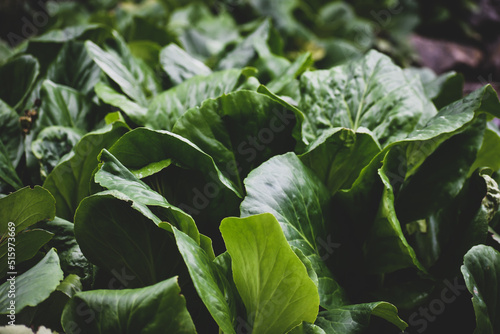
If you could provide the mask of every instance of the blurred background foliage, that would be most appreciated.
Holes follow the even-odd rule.
[[[155,41],[160,45],[175,41],[189,50],[195,48],[200,58],[207,59],[234,43],[249,31],[254,21],[264,16],[272,17],[275,28],[283,35],[286,55],[290,58],[296,57],[298,52],[306,50],[312,51],[318,67],[329,67],[366,51],[373,47],[390,54],[399,64],[410,65],[415,59],[407,38],[414,31],[424,35],[475,44],[487,42],[497,38],[499,5],[487,0],[476,1],[468,0],[451,1],[447,0],[383,0],[313,1],[291,0],[270,1],[262,0],[147,0],[143,1],[91,0],[87,1],[1,0],[0,5],[0,38],[11,45],[21,41],[12,34],[25,38],[27,34],[40,34],[49,30],[86,23],[100,23],[117,30],[131,43],[146,39]],[[45,23],[41,13],[49,13],[49,20]],[[211,36],[212,43],[207,43],[201,36]],[[26,22],[35,22],[28,28]]]
[[[277,1],[257,0],[151,0],[137,1],[99,0],[79,1],[57,0],[0,0],[0,63],[16,52],[24,50],[26,39],[50,31],[79,25],[97,24],[118,31],[125,39],[133,54],[153,67],[158,67],[160,49],[171,42],[177,44],[211,68],[220,69],[220,61],[252,34],[255,38],[266,39],[269,48],[259,48],[257,58],[273,57],[277,69],[259,67],[258,62],[250,64],[260,69],[259,79],[265,79],[283,68],[286,59],[293,61],[306,51],[311,52],[315,68],[327,68],[361,56],[371,49],[376,49],[391,56],[396,63],[402,66],[430,67],[437,73],[455,71],[463,73],[466,79],[465,92],[471,91],[489,82],[498,90],[497,79],[500,75],[500,2],[492,0],[381,0],[352,0],[336,1],[314,0],[281,0]],[[266,16],[272,20],[272,27],[266,37],[253,33]]]

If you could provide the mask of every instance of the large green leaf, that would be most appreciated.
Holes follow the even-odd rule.
[[[23,55],[12,59],[8,62],[0,67],[0,76],[2,79],[0,83],[0,99],[4,101],[9,105],[15,109],[21,106],[25,99],[30,93],[35,81],[39,74],[40,67],[37,59],[30,55]]]
[[[89,131],[93,128],[99,120],[96,114],[92,104],[82,93],[69,87],[53,83],[49,79],[42,83],[41,94],[42,105],[37,123],[39,128],[50,126],[62,126]]]
[[[416,172],[418,168],[426,159],[430,155],[446,140],[463,131],[478,117],[484,113],[488,119],[490,116],[500,117],[500,103],[497,95],[494,89],[489,85],[473,92],[467,96],[442,108],[435,116],[428,120],[426,124],[409,133],[407,137],[387,147],[401,146],[406,152],[406,158],[407,170],[405,178],[408,178]]]
[[[8,223],[14,223],[16,233],[20,232],[40,221],[53,219],[55,214],[55,200],[47,190],[39,186],[35,186],[33,189],[26,187],[15,192],[5,197],[0,199],[0,235],[2,235],[2,240],[7,237],[8,229]]]
[[[466,130],[454,136],[443,143],[428,157],[410,177],[406,179],[402,185],[396,201],[396,207],[400,220],[405,223],[425,218],[438,209],[444,206],[456,196],[462,188],[465,181],[469,174],[469,170],[475,160],[482,143],[485,129],[485,115],[476,118]]]
[[[190,315],[186,308],[186,300],[180,293],[180,289],[177,283],[177,278],[173,277],[153,285],[139,289],[111,290],[98,290],[82,292],[75,295],[66,306],[62,316],[62,322],[65,333],[74,334],[82,332],[91,333],[128,334],[138,333],[153,334],[162,332],[169,333],[197,333]]]
[[[231,186],[230,182],[216,167],[211,157],[202,151],[194,144],[179,135],[166,131],[155,131],[144,128],[137,128],[124,135],[113,146],[109,151],[126,167],[137,177],[141,179],[154,174],[173,164],[189,169],[199,169],[215,175],[216,181],[236,192]]]
[[[95,86],[95,91],[98,97],[107,104],[119,108],[135,123],[139,125],[144,125],[146,121],[147,108],[143,107],[137,103],[131,100],[125,95],[119,93],[111,87],[99,81]]]
[[[390,169],[389,154],[385,159],[383,167],[378,170],[381,179],[384,187],[378,212],[369,230],[368,236],[364,250],[366,263],[366,270],[370,273],[383,274],[392,272],[399,269],[411,267],[426,273],[426,270],[417,258],[414,250],[408,242],[403,232],[394,207],[394,194],[391,180],[388,176]]]
[[[288,109],[266,95],[250,91],[238,91],[220,97],[214,100],[206,100],[200,108],[192,108],[180,118],[172,131],[190,140],[213,158],[218,167],[229,177],[237,189],[242,190],[242,181],[250,171],[271,157],[275,155],[293,151],[297,142],[301,141],[300,128],[300,115],[296,115],[295,110]],[[193,131],[194,127],[198,131]]]
[[[277,220],[270,213],[243,218],[227,218],[222,221],[220,229],[232,260],[234,282],[245,305],[247,313],[247,320],[253,333],[285,333],[304,321],[313,323],[317,316],[319,305],[319,298],[317,288],[312,280],[308,276],[306,268],[290,247]]]
[[[98,163],[97,158],[100,151],[104,148],[108,148],[127,131],[126,125],[120,122],[116,122],[101,129],[87,134],[79,142],[75,147],[72,154],[63,162],[60,163],[48,176],[44,183],[44,187],[49,190],[56,200],[57,216],[73,222],[73,216],[78,205],[82,199],[90,194],[90,183],[92,180],[92,174]]]
[[[0,260],[0,276],[2,277],[9,271],[15,271],[11,265],[12,255],[8,255],[14,253],[15,264],[18,264],[33,257],[40,248],[50,240],[53,235],[51,233],[37,229],[26,229],[41,221],[53,219],[55,214],[55,203],[54,199],[48,191],[36,185],[33,189],[26,187],[0,199]]]
[[[177,85],[194,76],[199,75],[210,75],[212,72],[205,64],[189,55],[188,53],[175,44],[170,44],[161,50],[160,57],[160,62],[164,71],[165,71],[174,85]]]
[[[144,106],[146,103],[146,97],[144,93],[136,84],[136,79],[133,74],[123,63],[118,55],[105,51],[91,41],[87,41],[85,44],[89,54],[97,64],[112,80],[118,84],[125,94]]]
[[[330,226],[333,220],[333,216],[330,210],[330,195],[328,190],[311,170],[304,166],[294,153],[288,153],[281,156],[273,157],[251,172],[245,180],[245,184],[247,195],[241,205],[241,216],[244,217],[256,214],[268,212],[273,214],[279,222],[290,245],[297,248],[307,257],[318,277],[319,282],[318,287],[321,305],[326,308],[335,307],[345,304],[346,300],[343,290],[338,284],[322,259],[327,258],[335,249],[329,249],[332,236]]]
[[[107,45],[105,50],[94,43],[86,40],[85,45],[90,56],[102,70],[107,75],[121,88],[123,92],[140,105],[145,106],[147,105],[148,98],[159,90],[159,85],[151,69],[143,62],[133,57],[123,39],[116,33],[114,33],[113,43]]]
[[[179,208],[194,218],[201,233],[207,235],[219,245],[222,241],[220,235],[214,228],[222,218],[238,213],[238,207],[242,196],[232,185],[228,178],[216,167],[212,158],[186,139],[178,135],[165,131],[154,131],[144,128],[138,128],[123,136],[109,151],[128,169],[138,178],[142,179],[150,187],[164,197],[170,204]]]
[[[70,87],[85,95],[87,95],[93,91],[94,85],[98,82],[101,71],[95,62],[89,56],[83,42],[75,41],[71,41],[64,44],[55,61],[49,66],[47,74],[48,79],[56,83]]]
[[[15,284],[16,288],[15,293],[15,312],[19,312],[28,306],[35,306],[47,299],[50,295],[58,286],[63,279],[63,273],[60,268],[58,256],[55,249],[51,249],[40,262],[25,272],[19,275],[14,275]],[[11,300],[9,291],[11,284],[11,280],[12,276],[9,276],[8,280],[0,286],[0,302],[1,314],[8,314]]]
[[[159,211],[157,210],[156,214],[190,236],[199,244],[200,242],[200,236],[193,218],[178,208],[170,204],[166,199],[156,192],[152,190],[149,186],[140,180],[120,163],[114,156],[104,149],[99,156],[101,162],[100,168],[95,175],[95,181],[105,188],[122,192],[136,202],[149,206],[165,208],[165,210]]]
[[[326,131],[309,146],[306,153],[302,154],[300,158],[303,163],[314,171],[327,187],[332,195],[339,189],[346,188],[350,188],[352,184],[356,179],[361,171],[380,150],[378,143],[373,137],[370,131],[364,129],[360,129],[356,132],[350,129],[342,128],[333,128],[329,131]]]
[[[464,264],[461,268],[468,289],[473,296],[472,301],[476,317],[476,327],[475,334],[490,334],[497,333],[500,328],[500,319],[499,315],[500,309],[500,289],[498,285],[500,274],[500,253],[491,247],[483,245],[479,245],[470,249],[464,258]]]
[[[371,303],[351,305],[341,307],[320,312],[316,321],[315,324],[325,330],[325,332],[333,334],[358,334],[365,333],[365,331],[369,326],[371,316],[378,316],[390,322],[403,331],[408,325],[398,317],[398,310],[394,305],[384,302],[375,302]]]
[[[241,85],[245,83],[246,79],[254,74],[254,70],[250,69],[232,69],[230,70],[216,72],[206,75],[200,75],[193,77],[170,89],[160,94],[154,98],[148,108],[146,124],[149,128],[158,129],[171,130],[178,118],[189,109],[198,106],[207,99],[215,98],[239,89]]]
[[[399,167],[399,151],[392,151],[386,156],[377,155],[362,171],[350,189],[342,189],[335,194],[331,207],[335,215],[335,225],[337,229],[338,241],[341,245],[335,253],[335,272],[342,286],[348,291],[353,300],[366,301],[366,296],[374,287],[374,278],[377,274],[390,273],[395,270],[406,268],[420,268],[424,271],[412,248],[405,236],[394,211],[392,180]],[[353,267],[353,263],[361,264]],[[372,264],[373,260],[378,264]],[[380,300],[385,298],[376,297]]]
[[[305,114],[309,124],[317,137],[327,130],[333,127],[344,127],[356,130],[360,127],[365,127],[371,130],[382,147],[404,138],[417,127],[425,124],[437,111],[432,103],[425,95],[419,79],[409,80],[400,68],[393,64],[390,58],[375,51],[370,51],[364,58],[331,69],[304,73],[301,77],[301,90],[302,96],[299,107]]]
[[[218,268],[212,261],[209,256],[194,240],[184,233],[172,227],[176,239],[177,245],[191,276],[192,280],[199,295],[222,331],[227,334],[236,333],[233,327],[233,322],[235,321],[236,315],[233,292],[225,277],[220,273]]]
[[[180,259],[172,233],[161,229],[150,219],[143,214],[138,206],[131,199],[120,193],[111,191],[95,194],[82,200],[75,215],[75,233],[76,239],[84,255],[93,263],[104,269],[116,277],[124,286],[129,288],[142,287],[160,282],[176,273]]]

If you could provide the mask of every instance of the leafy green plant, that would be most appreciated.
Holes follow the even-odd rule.
[[[290,2],[265,7],[261,1],[248,1],[218,12],[202,4],[152,1],[137,3],[104,4],[54,4],[52,22],[46,33],[28,40],[9,52],[0,68],[4,86],[0,90],[0,228],[1,314],[8,314],[11,275],[16,275],[16,323],[70,333],[339,333],[422,331],[427,328],[475,328],[478,333],[497,333],[498,242],[493,237],[498,229],[500,150],[500,133],[491,121],[500,115],[500,101],[490,85],[462,97],[462,77],[452,72],[439,76],[426,70],[400,68],[387,56],[370,49],[372,42],[345,58],[318,61],[313,49],[289,58],[293,34],[303,37],[341,32],[350,39],[358,27],[370,28],[368,22],[352,20],[354,26],[344,26],[354,15],[347,4],[312,2],[309,8]],[[464,283],[473,296],[463,293],[453,306],[457,313],[465,310],[470,317],[459,320],[435,316],[433,321],[418,318],[419,307],[437,304],[449,282]],[[312,8],[322,8],[317,26],[306,29],[295,19]],[[256,9],[269,16],[241,24],[237,8]],[[80,26],[65,27],[75,8],[82,9]],[[16,251],[14,268],[6,261]],[[91,13],[86,6],[101,8]]]

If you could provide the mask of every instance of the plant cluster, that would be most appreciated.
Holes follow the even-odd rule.
[[[14,323],[72,333],[359,333],[423,332],[441,326],[492,334],[500,332],[500,264],[499,209],[500,131],[491,121],[500,115],[500,101],[490,85],[462,97],[463,78],[454,72],[438,76],[429,70],[399,67],[387,56],[375,50],[349,54],[334,46],[315,46],[311,52],[290,52],[292,31],[328,35],[330,30],[349,29],[349,25],[334,26],[341,1],[323,5],[314,30],[297,24],[294,2],[250,1],[238,7],[228,0],[224,5],[178,4],[173,1],[111,4],[93,14],[74,9],[84,5],[71,2],[47,3],[50,24],[44,33],[0,53],[0,238],[0,310],[2,324]],[[253,21],[238,22],[238,10],[245,7],[262,10]],[[456,312],[452,320],[443,313],[448,307]],[[335,52],[341,52],[343,60],[336,66]],[[15,313],[9,312],[14,299]]]

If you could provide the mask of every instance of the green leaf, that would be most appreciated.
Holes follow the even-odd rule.
[[[11,48],[6,42],[2,40],[0,43],[0,64],[1,64],[8,60],[14,53],[14,52]]]
[[[0,277],[2,277],[9,271],[16,271],[9,268],[13,251],[15,256],[15,263],[18,264],[33,257],[41,247],[45,244],[52,238],[53,234],[39,229],[26,229],[41,221],[53,219],[55,214],[55,203],[54,199],[48,191],[36,185],[34,189],[26,187],[0,199],[0,260]]]
[[[314,65],[318,68],[330,68],[333,66],[337,66],[356,59],[362,58],[366,51],[356,45],[351,41],[343,39],[333,38],[329,38],[309,44],[307,49],[317,54],[317,58],[323,56],[323,58],[317,61]]]
[[[199,75],[186,80],[180,84],[160,94],[154,98],[148,108],[146,125],[151,128],[158,129],[171,130],[178,118],[189,109],[200,105],[204,101],[211,98],[215,98],[233,91],[238,90],[239,86],[245,82],[247,76],[251,76],[254,72],[250,69],[233,69],[231,70],[221,71],[206,75]]]
[[[28,306],[36,306],[48,298],[51,293],[55,290],[63,279],[63,273],[59,265],[59,259],[55,249],[51,249],[40,262],[25,272],[15,277],[16,292],[15,293],[15,306],[16,314]],[[11,281],[8,280],[0,286],[0,314],[8,314],[11,299],[8,297]]]
[[[321,7],[318,13],[318,17],[315,23],[317,27],[316,30],[321,37],[327,37],[336,36],[328,41],[337,39],[350,44],[357,49],[361,51],[365,51],[374,46],[376,42],[376,29],[378,29],[375,24],[355,14],[360,10],[356,6],[351,3],[339,2],[330,2]],[[371,4],[365,4],[363,5],[372,8]],[[346,59],[349,61],[348,54],[345,54]],[[372,18],[377,18],[374,13]],[[328,53],[326,57],[330,55]]]
[[[128,130],[125,124],[117,122],[112,125],[109,125],[99,130],[86,134],[74,148],[73,153],[65,161],[60,163],[48,176],[44,183],[44,188],[50,191],[56,200],[56,210],[57,216],[73,222],[73,216],[79,203],[82,199],[90,194],[90,183],[92,180],[92,174],[98,163],[97,158],[100,151],[104,148],[108,148]]]
[[[41,247],[51,240],[53,234],[44,230],[36,229],[31,229],[20,232],[14,236],[16,237],[12,239],[12,244],[9,239],[3,240],[0,244],[0,277],[4,277],[9,270],[9,259],[13,259],[7,254],[15,254],[15,263],[19,264],[34,257]],[[10,247],[14,248],[9,249]]]
[[[498,186],[494,180],[487,175],[474,173],[465,183],[461,191],[449,204],[443,205],[440,209],[425,220],[427,230],[425,234],[419,231],[415,234],[415,248],[419,257],[433,265],[433,272],[435,276],[445,277],[453,274],[463,261],[463,257],[472,246],[487,242],[488,224],[497,211],[500,201]]]
[[[47,80],[43,82],[41,90],[41,99],[43,102],[40,111],[39,119],[37,121],[38,128],[53,126],[61,126],[89,131],[93,128],[98,121],[97,116],[93,111],[92,103],[81,93],[69,87],[63,86]]]
[[[99,81],[95,86],[95,91],[98,97],[105,103],[115,107],[119,108],[135,123],[139,125],[144,125],[146,121],[147,108],[143,107],[135,102],[131,100],[126,96],[119,93],[109,86]]]
[[[83,42],[75,41],[70,41],[64,44],[56,59],[52,62],[47,71],[47,78],[53,82],[58,84],[67,86],[72,88],[87,96],[93,91],[95,84],[99,81],[99,77],[101,73],[100,69],[94,61],[89,56]]]
[[[56,216],[53,220],[37,224],[38,227],[50,232],[54,235],[48,244],[49,247],[53,247],[58,250],[58,254],[63,272],[68,273],[75,274],[82,278],[84,284],[87,284],[92,278],[92,266],[83,254],[75,238],[74,231],[74,224]]]
[[[140,59],[151,68],[156,68],[159,64],[159,56],[161,49],[160,43],[153,42],[149,40],[138,40],[136,41],[131,41],[127,44],[129,48],[132,55],[136,58]]]
[[[11,186],[15,189],[20,189],[23,185],[10,159],[9,154],[6,148],[0,139],[0,180],[3,181]]]
[[[59,291],[67,296],[71,298],[74,295],[82,290],[82,286],[80,282],[80,278],[76,275],[72,274],[70,274],[63,280],[57,288],[56,290]]]
[[[37,135],[37,139],[33,141],[31,145],[33,154],[39,161],[42,176],[46,177],[55,167],[60,161],[63,156],[71,151],[74,146],[78,143],[82,135],[81,131],[73,128],[58,126],[50,126],[45,128]]]
[[[40,221],[53,219],[55,214],[55,200],[47,190],[39,186],[35,186],[33,189],[26,187],[15,192],[5,197],[0,199],[0,233],[2,236],[2,240],[7,237],[8,230],[8,223],[14,223],[16,233],[20,232]]]
[[[257,92],[265,95],[269,97],[279,104],[285,109],[292,111],[295,115],[296,121],[298,124],[304,124],[304,115],[301,110],[296,107],[294,101],[290,101],[286,96],[279,96],[270,91],[267,87],[263,85],[258,85]],[[302,127],[296,126],[292,132],[294,137],[297,141],[295,149],[296,152],[304,152],[308,143],[310,139],[314,139],[314,136],[311,137],[311,135],[307,130],[304,125]]]
[[[212,261],[209,256],[194,240],[184,233],[173,227],[171,227],[175,236],[179,250],[189,271],[191,278],[200,297],[216,322],[224,333],[236,333],[233,327],[233,322],[235,321],[236,315],[233,292],[230,288],[229,284],[224,276],[220,273],[218,268]]]
[[[69,334],[75,334],[83,331],[87,333],[130,334],[135,333],[153,334],[161,332],[170,333],[197,333],[190,315],[186,308],[186,300],[180,293],[180,289],[177,283],[178,278],[174,277],[141,289],[109,290],[98,290],[82,292],[74,296],[66,306],[62,316],[62,322],[65,332]]]
[[[61,323],[61,316],[65,306],[74,295],[82,290],[82,286],[79,276],[72,274],[66,277],[45,301],[38,305],[34,310],[35,313],[31,322],[31,326],[35,328],[42,324],[52,329],[62,330]]]
[[[403,331],[409,326],[398,317],[398,310],[394,305],[384,302],[373,302],[375,303],[358,304],[345,306],[338,308],[320,312],[316,321],[315,324],[320,327],[328,333],[337,334],[357,334],[364,333],[369,326],[371,316],[378,316],[390,322]]]
[[[270,39],[271,31],[271,20],[266,19],[249,35],[243,40],[232,50],[223,57],[219,62],[217,66],[218,70],[238,68],[249,66],[251,61],[258,55],[259,47],[267,48],[266,42]]]
[[[95,175],[95,181],[105,188],[122,192],[134,201],[148,206],[159,207],[166,209],[155,213],[162,219],[166,220],[187,234],[199,244],[200,242],[200,236],[193,218],[178,208],[170,204],[166,199],[156,192],[151,189],[148,185],[141,181],[118,161],[114,156],[104,149],[99,156],[101,163],[100,168]]]
[[[288,84],[304,72],[313,65],[313,60],[311,54],[307,52],[302,54],[282,73],[271,81],[266,85],[268,89],[276,93],[280,93],[283,89]]]
[[[410,78],[417,75],[420,79],[424,88],[425,94],[431,99],[438,110],[449,104],[462,98],[463,94],[464,79],[462,74],[458,74],[454,72],[448,72],[438,76],[430,69],[426,68],[410,68],[404,70],[405,74]]]
[[[317,138],[325,131],[334,127],[345,127],[356,131],[360,127],[365,127],[371,130],[382,147],[405,138],[409,133],[426,123],[428,119],[435,115],[437,111],[434,106],[425,95],[419,79],[409,80],[400,68],[393,64],[390,58],[375,51],[370,51],[364,58],[331,69],[304,73],[301,77],[301,88],[302,98],[299,105],[299,109],[303,110]]]
[[[34,42],[39,43],[64,43],[82,37],[94,37],[94,35],[107,35],[107,30],[100,25],[96,24],[80,24],[82,25],[70,26],[63,29],[55,29],[51,30],[44,34],[35,37],[30,40],[30,43]],[[86,39],[96,39],[94,38],[83,38]]]
[[[337,228],[338,243],[342,245],[336,253],[340,268],[337,273],[343,281],[346,288],[351,282],[354,285],[350,291],[356,291],[358,284],[356,278],[366,275],[365,256],[365,243],[371,232],[371,228],[379,210],[384,187],[380,177],[378,171],[383,165],[384,156],[379,153],[362,171],[351,187],[350,189],[341,189],[334,195],[331,208],[339,222],[331,227]],[[363,265],[357,266],[352,266],[352,262],[363,263]]]
[[[250,0],[249,3],[253,9],[263,17],[271,17],[276,24],[277,28],[286,36],[291,36],[304,38],[305,30],[300,21],[294,16],[294,12],[301,4],[297,1],[289,1],[273,2],[269,3],[264,0]]]
[[[304,322],[298,326],[294,327],[291,331],[288,332],[288,334],[326,334],[324,330],[317,326],[316,325],[305,322]]]
[[[208,75],[213,72],[204,64],[200,61],[194,58],[185,51],[175,44],[170,44],[163,48],[160,54],[160,62],[164,71],[165,71],[174,85],[177,85],[192,77],[199,75]]]
[[[302,154],[300,158],[303,163],[314,171],[327,187],[332,195],[339,189],[350,188],[363,168],[367,165],[376,154],[380,152],[380,147],[370,131],[365,129],[358,129],[358,132],[348,129],[342,128],[333,128],[329,131],[326,131],[309,146],[306,153]]]
[[[497,95],[494,89],[489,85],[473,92],[467,96],[442,108],[435,116],[428,120],[426,124],[412,132],[398,143],[394,143],[392,146],[401,145],[407,143],[406,151],[407,169],[406,178],[412,175],[431,153],[442,143],[456,134],[461,132],[475,120],[479,115],[484,114],[488,117],[494,116],[500,118],[500,103]]]
[[[279,222],[290,245],[300,250],[311,263],[319,281],[318,287],[320,302],[323,307],[335,307],[345,304],[346,298],[344,293],[323,261],[333,252],[332,233],[329,225],[333,218],[330,208],[330,195],[328,191],[314,173],[301,163],[295,154],[288,153],[270,159],[251,172],[245,180],[245,184],[247,195],[241,205],[241,216],[246,217],[256,214],[269,212],[273,214]]]
[[[132,69],[127,68],[122,59],[118,54],[104,50],[94,43],[86,40],[85,45],[90,56],[102,70],[105,73],[116,83],[120,86],[124,93],[138,103],[143,106],[147,105],[147,97],[145,93],[141,88],[142,83],[137,76]],[[135,64],[136,68],[139,65]]]
[[[239,38],[238,27],[233,17],[227,12],[222,12],[217,15],[212,14],[210,10],[205,4],[197,3],[192,3],[186,6],[177,8],[170,17],[168,24],[169,30],[173,31],[178,35],[183,48],[191,55],[203,60],[217,55],[231,42],[235,41]]]
[[[469,174],[469,169],[476,159],[477,153],[482,145],[486,122],[484,115],[477,118],[461,133],[454,136],[443,143],[430,155],[426,159],[412,175],[403,182],[396,201],[396,207],[400,221],[406,223],[427,217],[438,209],[444,206],[457,196]]]
[[[282,154],[293,150],[297,141],[301,140],[300,135],[294,129],[300,129],[295,112],[286,108],[274,100],[262,94],[249,91],[238,91],[220,97],[214,100],[206,100],[200,108],[194,108],[185,113],[177,122],[173,131],[188,139],[212,157],[217,165],[231,180],[235,188],[241,191],[242,187],[242,181],[250,171],[274,155]],[[192,131],[195,127],[196,131]]]
[[[2,79],[0,85],[0,99],[4,101],[13,108],[16,109],[20,107],[33,88],[35,81],[39,74],[40,67],[37,59],[30,55],[24,55],[13,58],[8,62],[0,67],[0,76]]]
[[[464,264],[461,268],[468,290],[473,296],[472,301],[476,317],[476,327],[475,334],[492,334],[497,332],[500,328],[500,318],[498,317],[500,304],[500,290],[498,286],[498,282],[500,274],[500,253],[491,247],[483,245],[479,245],[471,248],[464,258]]]
[[[374,274],[383,274],[393,272],[399,269],[412,267],[426,273],[426,270],[417,258],[414,250],[408,242],[403,232],[394,207],[394,193],[388,173],[390,169],[389,157],[386,157],[383,167],[378,170],[379,174],[384,186],[381,200],[378,212],[372,225],[369,230],[368,237],[364,250],[367,272]]]
[[[75,224],[74,228],[76,239],[84,255],[90,261],[113,275],[120,283],[129,288],[142,287],[160,282],[175,273],[181,260],[176,247],[174,237],[171,233],[161,229],[148,217],[143,214],[137,204],[124,195],[117,192],[103,192],[88,197],[82,200],[75,215]]]
[[[4,101],[0,100],[0,140],[5,147],[7,153],[6,157],[11,163],[16,168],[24,152],[24,145],[22,135],[22,130],[20,125],[19,116],[11,107],[7,105]]]
[[[213,227],[224,217],[237,214],[242,195],[234,188],[229,180],[215,165],[213,159],[188,140],[178,135],[165,131],[154,131],[144,128],[137,128],[124,136],[109,150],[126,168],[160,194],[171,204],[179,208],[194,218],[201,233],[207,235],[218,244],[223,241]]]
[[[309,277],[305,267],[289,246],[278,222],[273,215],[268,213],[244,218],[226,218],[222,221],[220,229],[232,260],[233,276],[237,288],[246,308],[248,321],[253,333],[285,333],[303,321],[313,323],[318,313],[319,299],[317,289],[314,283]]]
[[[481,147],[477,153],[476,159],[472,165],[469,170],[469,176],[478,168],[487,167],[494,171],[500,170],[500,156],[490,153],[500,151],[500,135],[494,130],[487,128],[485,131],[483,141]]]

